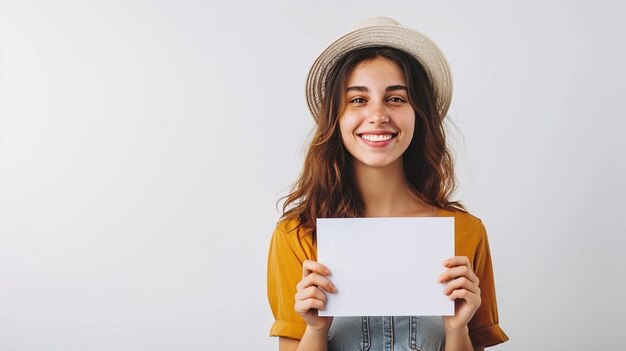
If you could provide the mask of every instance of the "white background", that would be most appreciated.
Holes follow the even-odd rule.
[[[366,17],[387,15],[430,36],[447,53],[456,85],[449,118],[461,187],[456,195],[487,225],[494,263],[501,325],[512,340],[493,350],[616,350],[626,344],[623,328],[624,305],[625,189],[624,94],[625,90],[624,6],[618,2],[548,1],[392,1],[298,1],[2,1],[0,11],[0,350],[276,350],[276,339],[267,337],[272,320],[265,289],[266,257],[270,236],[279,214],[274,202],[288,191],[300,171],[312,121],[306,108],[303,87],[308,68],[327,43]]]

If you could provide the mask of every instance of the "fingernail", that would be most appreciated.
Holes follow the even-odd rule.
[[[324,271],[324,272],[326,275],[330,275],[330,271],[329,270],[325,268]]]
[[[448,266],[450,262],[451,261],[448,260],[444,261],[444,266]]]

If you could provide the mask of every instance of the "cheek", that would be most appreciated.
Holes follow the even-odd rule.
[[[339,120],[339,126],[341,135],[343,140],[347,138],[351,137],[357,127],[357,124],[356,124],[354,119],[349,116],[341,116]]]
[[[347,116],[340,118],[339,124],[340,134],[342,144],[346,150],[350,155],[353,155],[355,142],[354,133],[358,126],[355,122],[354,119]]]
[[[411,135],[411,137],[414,135],[416,126],[416,118],[413,114],[409,114],[404,120],[403,129],[408,132],[407,134]]]
[[[411,137],[412,138],[414,136],[415,132],[415,125],[416,124],[412,123],[408,126],[409,134]]]

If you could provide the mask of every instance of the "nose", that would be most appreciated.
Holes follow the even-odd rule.
[[[389,118],[388,114],[383,103],[372,103],[370,106],[371,108],[368,114],[368,122],[371,124],[380,124],[389,122]]]

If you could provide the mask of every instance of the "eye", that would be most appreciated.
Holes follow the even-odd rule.
[[[351,98],[350,103],[355,103],[357,104],[364,103],[367,101],[364,98],[360,97],[356,97],[352,99]]]
[[[390,99],[387,100],[394,103],[403,103],[407,101],[404,98],[396,96],[388,98]]]

